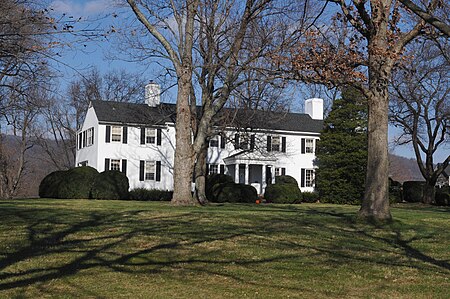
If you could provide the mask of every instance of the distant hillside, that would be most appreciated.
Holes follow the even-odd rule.
[[[418,165],[416,160],[400,156],[389,154],[389,175],[393,180],[401,182],[408,181],[424,181],[424,179],[420,172]]]

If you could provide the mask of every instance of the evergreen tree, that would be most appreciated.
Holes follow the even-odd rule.
[[[342,98],[334,101],[331,112],[324,122],[324,128],[317,146],[315,163],[318,167],[316,174],[316,186],[322,202],[354,204],[360,204],[364,194],[364,186],[367,163],[367,102],[363,95],[356,90],[349,88],[342,91]]]

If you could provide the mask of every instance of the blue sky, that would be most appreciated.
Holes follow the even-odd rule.
[[[107,58],[108,54],[114,53],[116,49],[112,43],[106,39],[102,39],[92,42],[84,43],[86,47],[80,44],[74,44],[69,48],[64,49],[61,53],[62,57],[58,59],[61,63],[55,63],[55,68],[57,68],[60,74],[60,81],[63,88],[77,75],[77,72],[82,72],[90,68],[94,67],[103,73],[113,69],[125,69],[132,72],[138,72],[152,80],[155,75],[155,69],[145,64],[128,62],[121,60],[113,60]],[[102,26],[107,27],[111,25],[113,20],[112,12],[123,13],[123,8],[121,9],[115,5],[116,0],[53,0],[48,4],[52,9],[55,16],[66,14],[66,16],[73,16],[75,20],[80,17],[89,20],[101,20],[97,22]],[[391,147],[391,152],[403,156],[410,158],[414,158],[414,153],[411,145]],[[449,155],[450,151],[450,146],[439,151],[435,156],[435,163],[439,162]],[[392,126],[389,130],[390,140],[400,132]],[[173,89],[166,94],[166,98],[175,96]],[[305,99],[297,98],[293,102],[299,103]],[[313,95],[319,98],[320,95]]]

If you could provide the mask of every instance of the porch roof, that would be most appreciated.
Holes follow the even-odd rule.
[[[235,154],[229,156],[223,159],[226,165],[230,165],[239,163],[246,164],[256,164],[263,165],[272,164],[278,159],[272,155],[265,154],[259,153],[261,152],[249,151],[242,151]]]

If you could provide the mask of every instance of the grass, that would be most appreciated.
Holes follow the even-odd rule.
[[[317,204],[285,205],[220,205],[204,207],[172,207],[169,203],[38,199],[28,200],[0,201],[0,298],[245,298],[388,298],[450,298],[450,208],[411,206],[399,206],[392,209],[395,222],[378,228],[353,221],[357,207]]]

